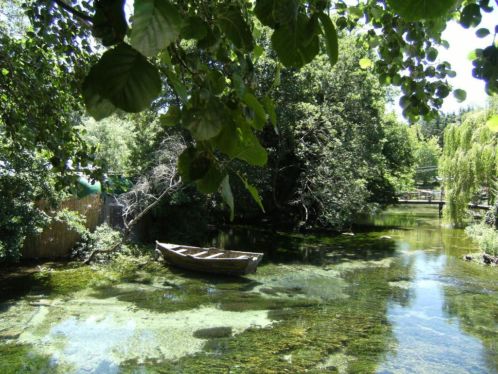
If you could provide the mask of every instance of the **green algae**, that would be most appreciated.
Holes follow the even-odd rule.
[[[9,344],[1,345],[0,343],[0,373],[5,374],[32,373],[45,373],[56,372],[48,356],[42,355],[35,353],[31,345],[21,344]]]

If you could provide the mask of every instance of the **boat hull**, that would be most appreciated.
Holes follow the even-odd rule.
[[[161,255],[166,262],[172,265],[183,269],[213,274],[234,275],[241,275],[253,273],[256,271],[258,265],[262,258],[263,254],[259,253],[235,251],[226,251],[215,248],[207,248],[184,246],[156,242],[156,252]]]

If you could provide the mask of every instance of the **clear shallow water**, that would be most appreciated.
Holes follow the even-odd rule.
[[[403,207],[390,210],[369,220],[374,226],[356,228],[356,236],[320,236],[279,233],[240,227],[212,238],[212,244],[235,249],[265,251],[265,261],[254,275],[241,280],[194,275],[152,264],[144,267],[133,263],[102,269],[56,267],[36,274],[21,268],[6,273],[0,281],[0,372],[155,373],[252,373],[271,372],[394,373],[498,373],[498,268],[487,268],[460,260],[463,254],[477,250],[462,231],[441,227],[436,209]]]

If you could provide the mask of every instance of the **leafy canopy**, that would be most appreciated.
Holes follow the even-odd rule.
[[[164,92],[172,92],[178,99],[178,105],[169,109],[167,122],[188,130],[194,140],[180,163],[182,176],[209,191],[221,188],[226,191],[234,160],[242,160],[254,165],[264,165],[267,159],[266,150],[260,145],[257,134],[268,121],[276,125],[274,106],[266,92],[258,92],[254,78],[254,65],[263,52],[259,37],[264,26],[271,30],[271,48],[285,68],[300,68],[314,60],[322,47],[326,50],[330,64],[334,66],[340,55],[340,39],[345,34],[361,28],[362,34],[356,33],[358,41],[377,52],[377,56],[359,62],[363,69],[373,69],[383,83],[399,86],[403,94],[401,101],[404,115],[412,120],[435,118],[444,98],[452,92],[446,78],[455,76],[449,63],[437,60],[437,47],[447,45],[440,36],[448,20],[457,17],[464,28],[472,28],[479,25],[482,13],[494,10],[488,0],[459,2],[455,0],[426,1],[416,0],[367,0],[351,6],[343,0],[257,0],[253,3],[240,0],[199,2],[191,0],[136,0],[130,24],[126,18],[123,0],[109,0],[83,1],[73,6],[61,0],[55,0],[57,6],[28,3],[27,10],[34,21],[35,31],[45,35],[52,45],[61,40],[59,48],[72,57],[71,47],[92,48],[87,38],[79,34],[87,25],[108,49],[90,70],[84,81],[82,93],[89,113],[98,120],[108,116],[118,109],[128,112],[139,112],[160,99]],[[486,89],[489,94],[498,92],[497,46],[493,41],[488,48],[476,50],[473,74],[486,82]],[[463,91],[455,90],[454,95],[460,100],[466,99]],[[479,28],[478,34],[484,37],[491,33]],[[65,27],[77,22],[82,27]],[[253,189],[247,181],[249,193]]]

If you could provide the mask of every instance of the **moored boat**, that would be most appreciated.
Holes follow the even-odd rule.
[[[163,243],[156,241],[156,252],[162,256],[167,263],[184,269],[210,273],[230,275],[240,275],[254,273],[264,253],[224,250],[212,247],[208,248],[182,245]]]

